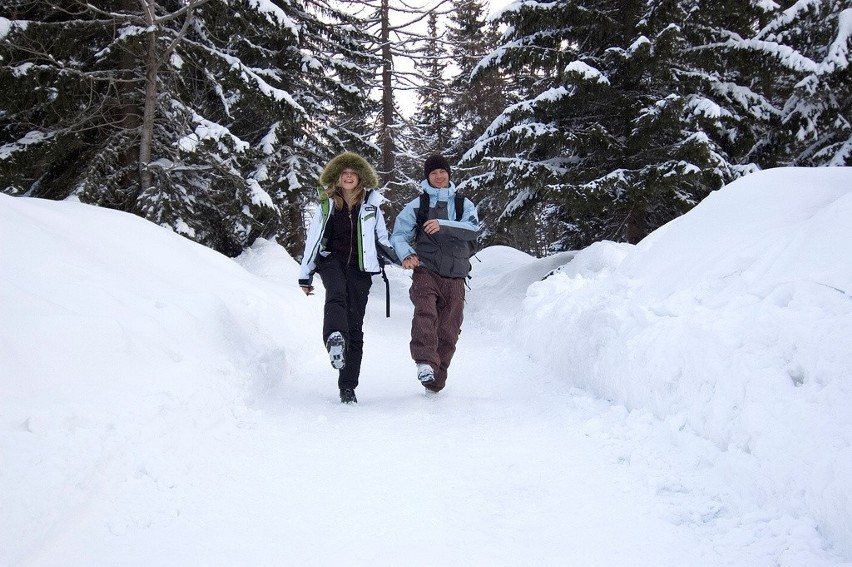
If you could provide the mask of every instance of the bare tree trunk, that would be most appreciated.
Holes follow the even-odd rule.
[[[382,103],[382,116],[383,120],[381,138],[382,154],[381,181],[383,185],[388,186],[396,180],[395,169],[395,150],[393,137],[394,115],[394,103],[392,77],[393,71],[393,61],[390,42],[389,0],[382,0],[381,7],[382,75],[382,86],[383,90]]]
[[[304,250],[306,237],[305,230],[305,220],[303,216],[303,208],[296,192],[291,191],[287,193],[286,217],[287,229],[287,239],[283,244],[286,250],[295,258],[300,256]]]
[[[139,155],[139,167],[141,191],[144,193],[151,188],[153,176],[149,167],[152,156],[153,135],[158,91],[158,72],[162,62],[168,60],[171,53],[186,34],[193,19],[193,10],[210,0],[191,0],[181,9],[158,20],[156,16],[156,0],[140,0],[143,10],[143,18],[150,31],[145,63],[146,73],[146,81]],[[158,55],[157,26],[176,18],[185,13],[185,20],[182,28],[169,46],[164,49],[162,53]]]
[[[147,193],[152,184],[152,173],[149,168],[152,152],[154,121],[156,110],[157,86],[157,75],[159,64],[157,53],[157,37],[155,25],[155,0],[142,0],[145,21],[151,30],[149,34],[145,65],[146,72],[145,93],[143,108],[143,115],[139,153],[139,165],[140,183],[142,194]]]
[[[138,154],[137,141],[141,123],[140,108],[136,82],[127,80],[118,82],[115,86],[119,103],[119,117],[118,122],[125,133],[128,142],[121,150],[120,165],[123,171],[122,180],[123,191],[118,191],[110,196],[109,206],[125,211],[133,211],[139,192],[139,181],[138,174],[134,174],[133,170],[138,168]],[[119,68],[123,77],[133,77],[140,63],[137,55],[129,50],[125,50],[120,53]],[[121,0],[116,2],[116,10],[131,14],[138,8],[138,0]],[[116,36],[120,27],[117,21],[113,27]]]
[[[631,244],[638,244],[647,234],[647,228],[645,220],[646,207],[644,202],[638,200],[635,201],[626,221],[625,234],[626,241]]]

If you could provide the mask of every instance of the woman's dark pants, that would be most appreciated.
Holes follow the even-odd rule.
[[[343,336],[346,344],[345,365],[339,372],[338,384],[339,388],[357,388],[363,352],[363,322],[370,288],[372,284],[372,274],[361,271],[356,267],[348,266],[331,257],[321,259],[317,264],[317,272],[320,276],[326,293],[324,314],[323,335],[324,344],[332,332],[339,331]]]

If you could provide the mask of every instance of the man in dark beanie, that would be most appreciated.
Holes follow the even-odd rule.
[[[450,180],[451,168],[443,155],[431,155],[425,161],[421,195],[407,204],[397,217],[390,241],[402,263],[403,269],[413,269],[410,297],[414,305],[410,347],[411,355],[417,365],[417,377],[428,393],[436,393],[444,388],[447,378],[447,371],[455,351],[463,318],[465,291],[465,280],[471,268],[469,260],[480,227],[475,206],[471,201],[456,194],[456,187]]]
[[[451,176],[451,169],[447,160],[441,155],[430,155],[425,161],[423,178],[428,181],[429,175],[433,170],[442,169],[447,172],[448,180]]]

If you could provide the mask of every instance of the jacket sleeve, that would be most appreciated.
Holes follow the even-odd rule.
[[[393,231],[390,237],[390,243],[401,261],[416,253],[412,245],[414,240],[416,224],[415,203],[419,203],[419,199],[407,204],[396,218]]]
[[[377,205],[376,234],[376,238],[377,254],[380,258],[384,258],[394,264],[400,265],[402,263],[390,243],[384,215],[380,207]]]
[[[460,221],[448,220],[440,220],[441,229],[446,235],[451,236],[468,241],[476,240],[480,227],[476,207],[470,199],[464,198],[464,210]],[[451,218],[455,218],[454,203],[453,210],[449,212]]]
[[[323,220],[322,207],[317,205],[310,225],[303,255],[301,263],[298,282],[299,286],[306,287],[311,285],[316,266],[316,257],[319,251],[323,228]]]

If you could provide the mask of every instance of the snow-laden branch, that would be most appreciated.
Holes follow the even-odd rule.
[[[280,23],[282,27],[290,32],[294,37],[298,37],[301,30],[301,26],[297,25],[284,11],[269,0],[249,0],[249,4],[265,15],[270,23]]]
[[[14,22],[4,17],[0,17],[0,40],[3,40],[11,31],[13,27],[21,27],[25,28],[25,26],[21,26],[18,22]]]
[[[479,72],[500,64],[505,56],[510,52],[515,50],[525,52],[533,51],[546,52],[557,52],[557,50],[538,46],[536,42],[553,36],[556,33],[552,31],[545,31],[532,34],[519,39],[513,40],[506,43],[495,49],[480,60],[471,72],[471,76],[475,76]]]
[[[832,73],[840,69],[846,69],[849,64],[849,44],[852,37],[852,8],[845,9],[838,15],[837,34],[832,42],[828,47],[826,55],[822,61],[815,61],[794,48],[769,39],[778,28],[791,22],[802,12],[809,8],[816,0],[801,0],[756,35],[755,38],[745,39],[731,32],[727,41],[709,44],[692,48],[697,51],[722,47],[754,51],[774,57],[788,69],[819,76]]]
[[[674,71],[678,76],[696,78],[708,83],[712,91],[721,96],[736,103],[753,117],[758,119],[765,120],[773,116],[781,116],[781,110],[774,106],[769,99],[747,87],[736,83],[720,81],[718,76],[701,71],[679,71]]]
[[[791,47],[772,41],[753,39],[744,39],[732,33],[731,38],[726,41],[707,44],[690,48],[689,51],[711,51],[721,48],[728,49],[732,48],[764,54],[774,58],[787,68],[794,71],[813,73],[818,72],[819,64]]]
[[[601,84],[610,85],[609,81],[601,71],[581,61],[573,61],[566,66],[565,73],[574,73],[579,75],[585,80],[593,81]]]
[[[250,144],[232,133],[227,127],[215,122],[209,120],[200,115],[193,109],[188,107],[179,101],[172,99],[172,104],[175,108],[187,113],[192,117],[192,121],[197,125],[193,133],[185,136],[176,143],[181,150],[189,152],[195,152],[199,145],[206,140],[213,140],[219,142],[224,138],[229,139],[237,152],[242,152],[250,148]]]
[[[33,146],[40,144],[52,138],[53,134],[35,130],[29,132],[17,141],[0,146],[0,160],[5,160],[13,157],[16,153],[29,150]]]
[[[778,30],[788,25],[812,9],[818,10],[824,0],[798,0],[795,4],[783,11],[780,15],[775,17],[770,23],[757,33],[755,37],[759,39],[769,39],[771,35]],[[777,4],[764,11],[773,12],[777,9]]]
[[[302,115],[306,115],[307,111],[297,102],[289,92],[271,85],[261,76],[262,70],[255,70],[244,65],[240,59],[222,51],[205,45],[201,45],[194,43],[195,46],[206,51],[215,57],[220,59],[226,63],[229,67],[238,71],[241,79],[247,84],[255,84],[263,94],[277,101],[284,101],[295,110]]]

